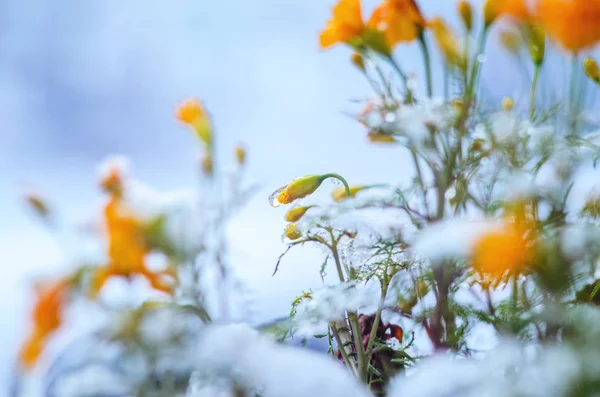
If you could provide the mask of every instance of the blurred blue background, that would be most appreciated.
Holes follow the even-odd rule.
[[[124,154],[132,160],[134,176],[160,189],[181,188],[195,183],[198,149],[192,135],[174,119],[174,108],[184,99],[195,95],[203,99],[215,119],[219,156],[233,164],[233,146],[244,141],[248,150],[248,177],[261,187],[231,227],[232,257],[239,275],[257,292],[257,322],[287,314],[291,300],[304,289],[321,284],[318,268],[323,261],[319,251],[306,248],[289,253],[276,277],[271,276],[277,257],[285,248],[281,241],[285,208],[273,209],[267,204],[267,194],[293,177],[311,173],[338,172],[355,184],[383,181],[394,183],[407,180],[411,169],[402,150],[369,145],[363,128],[343,112],[359,110],[350,100],[369,96],[369,86],[349,62],[350,50],[341,46],[327,52],[318,51],[318,33],[330,15],[331,2],[258,0],[186,1],[128,0],[78,1],[7,0],[0,5],[0,209],[0,317],[3,321],[0,343],[0,385],[4,382],[28,321],[32,276],[52,273],[69,266],[68,256],[22,205],[21,194],[29,185],[47,197],[63,218],[75,223],[97,211],[100,198],[96,185],[96,165],[110,154]],[[514,95],[519,82],[513,69],[505,67],[506,53],[488,52],[488,65],[496,73],[484,72],[484,83],[500,88],[496,95]],[[453,0],[425,0],[420,2],[425,16],[443,15],[458,29]],[[416,72],[421,70],[420,52],[414,45],[399,47],[397,54],[405,70]],[[368,11],[376,4],[370,0],[366,5]]]

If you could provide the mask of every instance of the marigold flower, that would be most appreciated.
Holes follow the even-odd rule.
[[[457,39],[441,18],[437,17],[430,20],[428,24],[432,31],[437,44],[448,63],[461,69],[466,68],[466,61]]]
[[[367,23],[368,26],[383,32],[390,47],[394,46],[400,42],[410,42],[416,39],[425,27],[426,23],[415,1],[413,0],[384,0],[374,11]]]
[[[350,43],[357,40],[362,34],[365,28],[362,16],[360,0],[340,0],[334,7],[332,11],[332,17],[327,23],[325,28],[320,34],[320,47],[324,49],[328,48],[338,43]]]
[[[597,43],[600,39],[600,25],[598,22],[600,19],[600,0],[537,0],[536,15],[550,37],[559,42],[568,51],[574,52],[591,47]]]
[[[61,279],[52,283],[40,286],[37,293],[37,300],[33,312],[33,330],[23,345],[20,354],[20,360],[22,365],[28,369],[34,366],[42,352],[49,336],[59,328],[62,322],[62,311],[68,295],[71,283],[69,279]]]
[[[172,287],[166,283],[163,279],[166,274],[162,272],[151,272],[146,266],[146,257],[151,250],[146,241],[143,231],[143,222],[127,210],[119,198],[112,196],[105,208],[104,214],[108,237],[108,253],[109,261],[107,265],[98,269],[93,277],[90,294],[94,297],[98,294],[105,283],[111,276],[123,276],[129,278],[136,274],[143,276],[148,280],[153,288],[168,293],[172,293]]]
[[[314,207],[314,205],[312,206],[302,206],[290,209],[286,214],[285,216],[285,220],[289,222],[295,222],[299,221],[310,208]]]
[[[473,12],[471,4],[465,0],[461,0],[457,5],[458,12],[464,25],[467,32],[471,32],[473,25]]]
[[[209,115],[203,105],[198,99],[194,98],[183,103],[177,110],[176,117],[182,122],[192,127],[195,133],[200,140],[209,146],[212,144],[212,127]]]
[[[600,71],[599,67],[597,63],[594,58],[589,57],[585,57],[583,63],[583,68],[586,75],[589,78],[595,82],[600,84]]]
[[[245,165],[246,159],[246,151],[244,147],[240,144],[235,147],[235,156],[237,163],[241,166]]]
[[[319,175],[307,175],[295,179],[286,185],[278,189],[269,196],[269,201],[272,206],[276,207],[284,204],[288,204],[298,199],[308,196],[316,191],[326,177]]]
[[[297,224],[293,223],[288,225],[287,226],[285,230],[285,235],[288,239],[293,240],[294,240],[298,239],[302,237],[302,233],[298,230],[298,228]]]
[[[484,235],[478,240],[474,248],[473,257],[473,267],[482,274],[489,276],[499,282],[506,273],[513,274],[517,274],[525,267],[531,256],[532,252],[532,247],[526,236],[527,230],[520,222],[507,222],[499,228]]]
[[[340,202],[348,198],[346,191],[344,186],[340,186],[332,191],[332,197],[336,202]],[[367,186],[361,186],[363,185],[359,186],[350,186],[350,196],[348,197],[355,197],[357,193],[367,188]]]
[[[503,16],[511,17],[519,21],[528,21],[532,16],[527,4],[527,0],[486,0],[483,7],[484,21],[485,26],[488,27],[492,24],[499,18]]]

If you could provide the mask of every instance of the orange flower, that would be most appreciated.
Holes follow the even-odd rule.
[[[486,26],[491,25],[494,21],[503,16],[510,17],[520,21],[528,21],[532,16],[527,4],[527,0],[487,0],[484,4],[484,22]]]
[[[62,309],[67,297],[69,291],[70,283],[69,279],[61,279],[52,283],[39,287],[37,294],[37,300],[33,312],[33,328],[32,332],[22,347],[20,354],[20,360],[23,366],[28,369],[34,366],[42,352],[48,338],[53,332],[59,328],[62,322]]]
[[[144,237],[142,221],[125,209],[120,197],[111,197],[105,208],[105,219],[108,235],[108,249],[109,263],[97,271],[92,281],[91,295],[96,296],[106,281],[113,276],[123,276],[128,278],[136,274],[144,276],[150,283],[153,288],[168,293],[172,293],[172,287],[163,281],[164,272],[152,272],[146,268],[146,257],[151,251]]]
[[[176,117],[182,122],[192,127],[197,137],[207,145],[211,146],[212,138],[212,128],[209,115],[201,102],[198,99],[194,98],[183,103],[177,110]]]
[[[416,39],[426,24],[424,19],[417,5],[414,0],[384,0],[375,10],[368,21],[367,25],[384,33],[390,47],[394,46],[400,42],[410,42]]]
[[[338,43],[349,43],[360,37],[366,27],[362,18],[360,0],[340,0],[334,7],[332,11],[332,17],[327,23],[325,28],[320,35],[320,47],[324,49],[328,48]]]
[[[567,50],[574,52],[591,47],[597,43],[600,39],[600,0],[538,0],[536,8],[536,15],[550,37],[557,41]]]
[[[531,258],[533,250],[531,239],[526,235],[530,229],[525,227],[526,223],[519,215],[514,222],[506,221],[501,227],[486,234],[479,239],[476,243],[473,254],[473,267],[482,274],[490,277],[498,282],[507,274],[519,274]]]

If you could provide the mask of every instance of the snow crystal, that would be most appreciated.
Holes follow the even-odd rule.
[[[574,224],[565,227],[561,232],[561,251],[573,259],[579,259],[583,257],[587,254],[600,254],[600,227],[596,225]]]
[[[54,394],[58,397],[79,397],[105,395],[123,395],[126,391],[124,380],[117,374],[105,366],[99,365],[88,365],[79,370],[66,375],[58,379],[54,390]]]

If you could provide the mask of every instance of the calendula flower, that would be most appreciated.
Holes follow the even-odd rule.
[[[586,75],[590,79],[598,84],[600,84],[600,71],[599,67],[597,63],[594,59],[590,57],[586,57],[583,62],[583,68]]]
[[[410,42],[416,39],[425,27],[426,23],[417,5],[414,0],[383,0],[381,4],[375,9],[367,24],[369,26],[384,33],[390,48],[401,42]]]
[[[294,240],[298,239],[302,237],[302,233],[298,230],[298,228],[297,224],[293,223],[288,225],[287,226],[285,230],[285,235],[288,239],[293,240]]]
[[[209,115],[203,105],[199,100],[194,98],[183,103],[177,110],[176,116],[179,120],[192,128],[198,138],[208,146],[212,145],[212,127]]]
[[[235,148],[235,156],[237,163],[241,166],[245,164],[246,160],[246,152],[245,148],[241,145],[237,145]]]
[[[62,279],[39,287],[37,293],[37,300],[33,312],[33,329],[30,335],[22,346],[20,354],[20,361],[23,366],[28,369],[33,367],[41,355],[49,337],[53,333],[59,328],[62,322],[62,312],[67,299],[71,284],[70,279]]]
[[[146,241],[143,231],[143,221],[126,209],[120,198],[112,196],[106,205],[104,213],[107,231],[109,263],[98,269],[93,278],[90,293],[93,297],[97,295],[107,280],[113,276],[121,276],[129,278],[136,274],[145,277],[150,283],[153,288],[168,293],[172,293],[172,286],[164,282],[165,272],[151,272],[146,265],[146,258],[151,250]]]
[[[537,0],[536,15],[542,25],[550,37],[557,41],[565,49],[572,52],[577,52],[583,49],[594,46],[600,39],[600,4],[600,0]]]
[[[488,27],[492,24],[499,18],[505,16],[510,17],[519,21],[528,21],[531,17],[531,13],[528,7],[527,0],[486,0],[483,7],[484,21],[485,26]]]
[[[287,212],[285,216],[285,220],[289,222],[296,222],[300,220],[309,209],[315,207],[313,206],[301,206],[299,207],[293,208]]]
[[[332,11],[332,17],[327,23],[325,28],[320,35],[320,48],[325,49],[339,43],[356,43],[363,33],[365,26],[362,16],[360,0],[340,0],[334,7]]]
[[[457,5],[457,9],[463,23],[467,32],[471,32],[473,25],[473,12],[471,4],[465,0],[461,0]]]
[[[269,196],[269,201],[272,206],[276,207],[284,204],[288,204],[298,199],[308,196],[316,191],[321,184],[328,176],[326,175],[308,175],[295,179],[278,189]]]
[[[349,197],[355,197],[357,193],[367,188],[367,186],[361,186],[363,185],[359,186],[350,186],[350,196],[347,196],[346,191],[344,186],[341,186],[337,188],[332,191],[332,197],[334,201],[339,202],[344,200]]]
[[[457,67],[463,70],[466,66],[466,61],[457,39],[442,19],[440,17],[431,19],[428,24],[432,31],[435,39],[440,50],[449,64]]]
[[[527,263],[530,258],[531,252],[530,244],[526,237],[526,229],[515,224],[507,223],[499,229],[488,233],[482,236],[475,245],[473,255],[473,266],[477,271],[498,281],[507,273],[514,274],[519,273]]]

